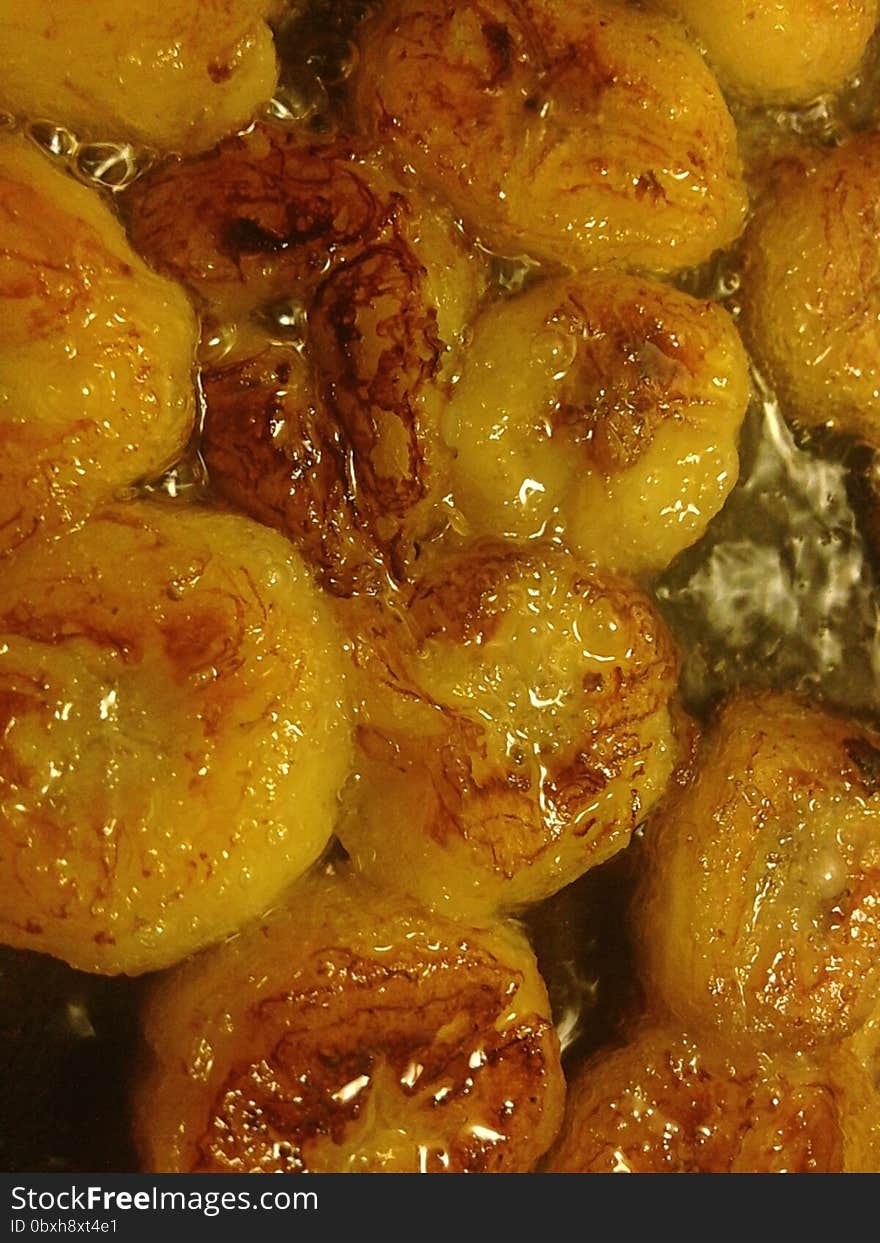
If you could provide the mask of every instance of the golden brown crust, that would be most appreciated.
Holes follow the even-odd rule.
[[[552,1140],[561,1119],[563,1083],[555,1034],[547,1018],[547,998],[525,941],[511,929],[475,929],[429,915],[395,897],[391,901],[356,877],[344,875],[304,881],[292,894],[289,907],[173,976],[156,990],[145,1020],[155,1062],[140,1087],[138,1129],[150,1169],[209,1171],[351,1171],[510,1172],[528,1170]]]
[[[371,589],[380,571],[380,558],[370,533],[357,514],[346,465],[347,441],[317,393],[309,366],[297,352],[270,346],[253,357],[202,370],[205,410],[201,448],[213,488],[223,497],[264,524],[276,528],[290,538],[308,563],[318,569],[322,585],[335,594],[349,595],[356,590]]]
[[[367,1104],[360,1092],[347,1099],[340,1087],[375,1077],[379,1063],[391,1083],[402,1085],[403,1099],[429,1101],[431,1095],[442,1094],[431,1112],[479,1117],[479,1126],[458,1130],[442,1152],[442,1166],[449,1172],[500,1172],[518,1163],[497,1144],[477,1136],[479,1129],[506,1137],[511,1099],[521,1103],[518,1127],[528,1128],[541,1122],[534,1086],[545,1076],[546,1043],[552,1030],[548,1021],[534,1018],[500,1034],[493,1026],[510,995],[511,977],[497,961],[477,955],[467,968],[477,979],[439,986],[425,999],[417,991],[428,982],[417,965],[401,968],[336,955],[321,962],[320,973],[338,980],[337,986],[290,993],[268,1005],[313,1012],[321,1007],[320,1058],[315,1058],[315,1032],[308,1013],[286,1026],[284,1036],[253,1065],[232,1068],[212,1106],[210,1127],[198,1141],[198,1160],[192,1172],[247,1172],[256,1168],[302,1172],[309,1170],[309,1153],[325,1142],[342,1146],[348,1128],[357,1126]],[[474,1091],[471,1061],[475,1044],[479,1044],[483,1091]],[[414,1067],[421,1068],[412,1089],[406,1082]],[[431,1165],[440,1168],[441,1153],[431,1153]],[[467,1016],[460,1024],[450,1023],[451,1016]],[[365,994],[363,1009],[358,1008],[357,993]],[[377,1005],[366,999],[381,996]],[[451,960],[444,968],[456,970]]]
[[[134,254],[115,216],[99,198],[66,176],[20,136],[0,136],[0,538],[0,554],[26,545],[39,530],[51,531],[84,516],[92,507],[143,477],[162,471],[183,449],[192,427],[194,411],[193,372],[197,332],[195,319],[183,292],[148,269]]]
[[[125,196],[133,244],[155,264],[213,305],[254,305],[278,295],[306,302],[330,271],[381,237],[403,208],[403,198],[387,182],[372,183],[359,158],[357,147],[348,141],[307,136],[260,123],[245,135],[227,138],[211,151],[184,162],[174,161],[140,179]]]
[[[374,604],[355,606],[347,615],[363,677],[363,703],[357,735],[362,761],[339,834],[359,867],[430,902],[451,902],[451,909],[476,910],[515,905],[547,895],[623,846],[662,790],[675,762],[679,743],[668,710],[677,677],[677,657],[671,640],[649,601],[626,581],[598,571],[547,547],[525,550],[489,541],[423,569],[417,583],[384,611]]]
[[[597,1055],[578,1072],[570,1087],[565,1124],[543,1168],[560,1173],[709,1173],[840,1172],[844,1167],[843,1105],[829,1077],[814,1069],[760,1068],[756,1060],[732,1061],[665,1021],[645,1023],[622,1049]]]
[[[378,517],[405,513],[424,499],[429,491],[428,448],[419,434],[419,409],[424,389],[438,379],[444,345],[438,334],[437,310],[424,302],[424,271],[415,254],[400,243],[370,248],[323,284],[313,306],[313,341],[335,405],[361,467],[361,483]]]
[[[133,974],[168,966],[258,914],[321,853],[333,829],[338,791],[350,768],[349,730],[341,636],[302,565],[281,538],[246,519],[190,506],[134,502],[97,512],[81,528],[18,553],[9,563],[0,593],[0,940],[12,946],[54,954],[84,971]]]
[[[666,271],[700,262],[739,233],[745,209],[733,124],[711,74],[672,23],[601,0],[569,4],[562,0],[423,0],[416,4],[390,0],[363,28],[352,96],[353,116],[375,142],[388,146],[402,167],[414,169],[425,185],[444,196],[484,242],[506,254],[527,253],[580,268],[603,262]],[[644,125],[645,114],[653,118],[649,137]]]
[[[682,301],[675,306],[678,316],[666,321],[659,286],[655,306],[651,306],[651,287],[644,285],[626,291],[633,296],[613,302],[609,310],[595,312],[582,295],[601,297],[601,286],[572,291],[566,304],[552,313],[549,322],[558,323],[564,332],[570,319],[584,344],[564,381],[554,422],[558,428],[565,428],[571,441],[581,446],[589,462],[608,475],[633,465],[652,444],[665,419],[689,419],[707,399],[694,395],[694,383],[705,364],[706,349],[699,338],[703,318],[712,314],[711,304]],[[693,323],[686,321],[689,310]]]
[[[453,495],[469,530],[476,534],[507,534],[523,540],[555,531],[574,551],[607,568],[639,573],[658,571],[703,534],[736,482],[739,466],[736,443],[750,395],[748,361],[732,320],[721,307],[651,279],[614,273],[593,272],[533,283],[520,295],[486,308],[476,321],[459,382],[455,385],[444,420],[444,435],[456,455],[452,471]]]
[[[49,0],[39,5],[4,4],[0,17],[0,42],[4,50],[3,76],[0,82],[0,110],[35,120],[46,118],[75,131],[80,139],[142,143],[165,150],[196,151],[209,146],[224,134],[246,125],[272,94],[278,71],[268,20],[278,8],[278,0],[167,0],[159,6],[149,0],[128,0],[123,14],[115,0],[89,0],[88,21],[84,20],[81,0]]]
[[[748,345],[780,397],[784,414],[808,424],[825,424],[876,444],[880,438],[880,368],[877,363],[880,340],[880,265],[877,258],[880,226],[876,195],[880,184],[880,135],[863,133],[830,153],[799,152],[799,157],[780,161],[770,176],[770,185],[745,236],[742,326]]]
[[[738,1046],[794,1050],[824,1047],[859,1028],[876,1008],[877,956],[880,945],[880,799],[877,780],[880,739],[869,730],[785,696],[739,695],[723,709],[708,737],[692,783],[667,803],[647,836],[653,862],[640,918],[649,980],[681,1019]]]

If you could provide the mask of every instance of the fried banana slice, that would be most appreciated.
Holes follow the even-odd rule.
[[[579,268],[607,263],[668,272],[701,262],[737,237],[744,221],[746,202],[733,122],[712,74],[675,24],[606,0],[392,0],[361,28],[359,65],[353,77],[352,113],[374,142],[388,146],[401,166],[445,198],[484,244],[507,255],[525,254]]]
[[[821,93],[838,90],[858,67],[877,22],[878,0],[724,0],[720,4],[701,0],[658,0],[658,6],[683,18],[704,49],[710,63],[726,91],[756,105],[807,102]]]
[[[746,693],[732,700],[720,713],[690,786],[668,801],[647,835],[652,865],[641,918],[648,979],[678,1017],[696,1030],[712,1027],[729,1044],[795,1050],[826,1046],[857,1030],[877,1008],[880,979],[880,737],[858,725],[785,696]]]
[[[188,286],[220,321],[263,324],[278,350],[288,349],[298,385],[297,408],[314,407],[313,431],[327,448],[317,477],[308,470],[295,487],[305,502],[322,508],[328,490],[334,493],[335,526],[366,528],[394,570],[401,571],[416,540],[443,525],[448,453],[439,436],[439,420],[464,332],[484,287],[483,263],[466,252],[449,219],[413,191],[405,191],[373,161],[365,159],[343,138],[325,139],[262,126],[197,160],[174,164],[135,185],[128,201],[134,243],[159,267]],[[276,503],[258,477],[236,468],[240,449],[222,452],[213,402],[221,382],[225,408],[236,407],[235,376],[227,367],[244,363],[250,375],[264,363],[234,347],[218,378],[210,364],[206,370],[207,424],[212,450],[209,465],[219,486],[260,519]],[[297,449],[290,438],[277,454],[265,436],[252,450],[261,475],[280,481]],[[296,515],[280,514],[275,523],[309,552]],[[278,318],[299,323],[300,339],[287,347],[278,335]],[[244,379],[240,406],[250,404],[253,395]]]
[[[351,752],[341,639],[304,566],[280,537],[241,517],[168,503],[133,502],[103,511],[72,532],[19,553],[0,589],[0,940],[13,946],[50,953],[85,971],[134,974],[170,965],[263,912],[282,889],[320,855],[334,827],[338,790],[349,771]]]
[[[679,551],[698,540],[736,482],[739,470],[737,438],[749,399],[748,361],[732,321],[720,307],[644,278],[606,274],[591,274],[538,284],[519,296],[489,307],[476,323],[463,368],[444,419],[444,434],[455,455],[453,482],[455,501],[473,532],[530,539],[558,528],[576,553],[608,567],[638,573],[663,569]]]
[[[144,1030],[152,1058],[135,1097],[135,1125],[147,1170],[174,1172],[514,1172],[529,1170],[553,1140],[562,1118],[564,1083],[546,992],[523,934],[512,927],[470,928],[382,894],[354,875],[315,875],[296,886],[286,907],[214,950],[200,956],[160,982],[145,1014]]]
[[[47,0],[25,5],[16,0],[0,0],[0,42],[4,53],[0,69],[0,109],[32,119],[48,118],[75,131],[79,137],[144,143],[165,150],[192,152],[208,147],[224,135],[247,124],[261,105],[269,100],[276,84],[277,68],[272,34],[265,20],[279,7],[278,0],[168,0],[160,5],[147,0],[130,0],[122,7],[113,0]]]
[[[520,551],[506,544],[485,543],[436,564],[391,609],[356,602],[350,618],[362,679],[356,780],[350,786],[338,831],[356,866],[378,883],[409,893],[439,910],[467,914],[512,908],[545,897],[620,850],[660,796],[678,758],[678,734],[669,710],[679,670],[672,640],[648,599],[629,583],[545,546]]]
[[[695,1041],[673,1025],[648,1022],[623,1048],[599,1054],[579,1071],[570,1086],[565,1124],[545,1166],[549,1171],[565,1173],[723,1173],[842,1172],[846,1167],[846,1108],[830,1078],[813,1067],[761,1065],[756,1058],[730,1059]]]
[[[146,475],[158,473],[178,456],[191,431],[195,407],[194,371],[197,336],[196,319],[183,292],[153,272],[134,254],[118,221],[96,195],[53,167],[45,157],[19,137],[0,137],[0,484],[0,554],[20,546],[40,528],[51,529],[80,516],[101,499]]]
[[[742,323],[746,341],[778,393],[786,413],[806,424],[826,424],[838,431],[856,435],[876,445],[880,442],[880,216],[876,205],[880,181],[880,135],[866,133],[832,152],[819,156],[811,167],[792,160],[777,169],[775,181],[746,233]]]

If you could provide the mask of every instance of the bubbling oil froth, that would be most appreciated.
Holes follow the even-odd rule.
[[[154,150],[124,142],[81,142],[75,133],[49,119],[40,118],[28,123],[24,129],[25,135],[49,156],[62,162],[76,178],[86,184],[114,193],[127,189],[156,162],[158,155]],[[8,118],[8,127],[14,129],[18,126],[14,118]]]
[[[755,402],[744,434],[742,480],[705,539],[678,560],[657,584],[657,598],[686,655],[681,684],[686,701],[697,711],[742,685],[758,685],[817,694],[841,708],[858,714],[873,711],[880,687],[880,628],[875,577],[847,490],[848,469],[839,445],[824,453],[815,445],[803,447],[781,417],[777,402],[756,377],[761,400]]]

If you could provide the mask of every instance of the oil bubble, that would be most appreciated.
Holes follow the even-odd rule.
[[[79,179],[114,192],[126,189],[151,166],[155,159],[154,154],[144,149],[137,149],[128,144],[100,143],[89,143],[78,148],[75,154],[74,170]]]
[[[72,158],[77,149],[77,139],[71,131],[46,119],[38,119],[33,121],[28,125],[27,134],[41,149],[54,156],[65,159]]]
[[[306,72],[300,72],[295,75],[291,74],[280,83],[272,99],[265,108],[269,118],[278,122],[291,125],[301,124],[326,112],[329,106],[327,91],[319,78]]]
[[[566,377],[577,354],[577,338],[571,333],[567,333],[555,327],[548,327],[534,337],[530,347],[530,355],[532,360],[551,374],[554,380],[560,381]]]
[[[308,316],[305,306],[297,300],[288,298],[274,301],[259,308],[255,314],[255,318],[259,325],[269,333],[269,338],[272,343],[284,345],[300,350],[304,347],[306,341]]]

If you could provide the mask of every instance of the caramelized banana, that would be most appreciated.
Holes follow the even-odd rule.
[[[280,6],[275,0],[132,0],[121,6],[114,0],[45,0],[32,4],[0,0],[0,43],[4,53],[0,69],[0,109],[34,118],[49,118],[76,131],[80,137],[141,142],[169,150],[194,151],[208,147],[225,134],[246,124],[274,90],[277,72],[272,34],[265,20]]]
[[[858,136],[830,154],[820,155],[812,168],[791,160],[777,170],[776,183],[761,206],[746,235],[743,324],[746,340],[777,390],[786,412],[806,424],[824,424],[880,444],[880,227],[876,198],[880,184],[880,134]]]
[[[545,989],[526,940],[514,927],[469,928],[384,895],[353,875],[318,875],[301,882],[282,909],[160,981],[143,1022],[152,1058],[136,1097],[136,1129],[147,1170],[171,1172],[514,1172],[529,1170],[553,1140],[562,1118],[564,1083]]]
[[[672,1026],[648,1023],[621,1049],[600,1054],[580,1070],[571,1084],[564,1126],[545,1168],[561,1173],[718,1173],[839,1172],[845,1169],[845,1105],[828,1077],[811,1067],[788,1066],[785,1071],[759,1064],[758,1059],[731,1060],[710,1050]]]
[[[0,592],[0,940],[12,946],[49,952],[86,971],[135,974],[169,965],[263,912],[286,885],[318,857],[333,830],[337,791],[350,769],[350,732],[343,683],[341,644],[326,606],[285,540],[244,518],[178,505],[136,502],[102,511],[70,534],[25,549],[11,563]]]
[[[649,978],[680,1019],[697,1029],[714,1026],[728,1043],[795,1050],[832,1044],[860,1027],[877,1007],[880,956],[880,738],[864,728],[782,695],[739,695],[721,712],[692,783],[666,805],[648,836],[653,866],[643,911],[643,935]]]
[[[702,0],[659,0],[660,7],[682,16],[707,53],[709,61],[726,90],[752,103],[779,104],[807,101],[824,92],[838,90],[857,69],[876,25],[878,12],[877,0],[723,0],[722,4]]]
[[[389,610],[370,603],[352,606],[363,682],[357,772],[338,831],[356,866],[380,883],[408,892],[438,909],[471,914],[515,906],[545,897],[621,849],[659,797],[677,759],[677,738],[669,710],[677,679],[677,660],[669,634],[647,598],[626,582],[544,546],[524,551],[491,542],[436,564]]]
[[[737,437],[749,398],[748,362],[733,324],[722,309],[661,284],[636,277],[594,274],[544,283],[511,300],[491,306],[478,321],[444,423],[445,436],[456,455],[453,481],[456,501],[472,531],[531,538],[559,527],[575,552],[611,568],[640,572],[662,569],[681,550],[700,538],[738,477]]]
[[[53,527],[80,516],[99,500],[146,475],[159,472],[179,454],[191,431],[195,402],[193,378],[197,332],[194,315],[182,291],[147,268],[132,251],[117,220],[98,197],[57,170],[38,151],[17,137],[0,137],[0,487],[0,553],[21,545],[40,527]]]
[[[437,427],[461,337],[482,290],[482,263],[467,256],[448,219],[399,186],[376,164],[360,158],[345,139],[319,139],[263,126],[199,159],[173,165],[135,185],[129,203],[134,242],[156,265],[185,283],[222,320],[247,324],[250,315],[275,339],[274,359],[287,349],[301,394],[293,396],[295,423],[303,406],[315,407],[308,421],[323,446],[320,469],[293,483],[306,505],[327,512],[327,491],[335,527],[367,529],[398,572],[414,541],[444,523],[438,505],[445,491],[447,460]],[[244,417],[239,413],[236,443],[223,445],[226,417],[213,409],[219,379],[207,365],[209,464],[220,487],[256,516],[264,518],[289,467],[289,453],[266,435],[263,417],[250,455],[261,476],[239,463]],[[224,364],[220,380],[226,411],[252,406],[251,379],[266,363],[233,345],[230,363],[245,364],[241,399],[236,398],[236,372]],[[275,522],[312,554],[297,514],[283,513]],[[298,321],[300,340],[285,346],[278,319]],[[353,489],[343,470],[351,458]]]
[[[743,225],[746,204],[733,122],[711,73],[674,24],[607,0],[392,0],[363,26],[353,92],[353,114],[375,142],[389,146],[402,166],[447,200],[485,244],[506,254],[528,254],[578,268],[610,263],[666,272],[699,263],[735,238]]]

